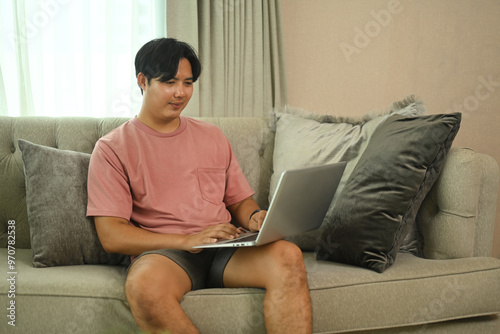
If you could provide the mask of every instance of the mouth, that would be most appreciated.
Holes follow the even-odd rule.
[[[174,109],[178,109],[184,104],[181,102],[172,102],[174,103],[169,103]]]

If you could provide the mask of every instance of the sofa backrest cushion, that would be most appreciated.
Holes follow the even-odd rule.
[[[0,121],[0,247],[7,247],[9,223],[15,225],[16,238],[15,243],[15,248],[30,248],[30,233],[27,216],[26,195],[24,171],[21,152],[18,146],[18,139],[24,139],[33,143],[50,147],[87,153],[91,154],[95,144],[99,138],[128,120],[127,118],[99,118],[65,117],[54,118],[46,117],[9,117],[1,116]],[[255,197],[260,205],[266,206],[269,186],[269,180],[272,170],[273,133],[269,130],[267,118],[199,118],[221,128],[228,138],[244,172],[256,193]]]

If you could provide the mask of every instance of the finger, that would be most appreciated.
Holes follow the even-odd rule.
[[[206,233],[205,237],[207,241],[206,243],[211,243],[216,242],[219,240],[233,239],[239,235],[235,232],[231,232],[218,230],[214,230],[207,233]]]
[[[219,240],[216,238],[207,237],[209,238],[204,238],[203,241],[204,244],[212,244],[217,242]]]
[[[224,231],[228,233],[236,233],[237,229],[237,227],[229,223],[218,223],[220,224],[213,225],[206,230],[220,231]]]
[[[210,236],[221,239],[222,238],[227,239],[233,237],[237,237],[239,233],[245,232],[241,228],[237,228],[237,227],[231,224],[220,224],[215,226],[214,227],[214,228],[210,230]]]

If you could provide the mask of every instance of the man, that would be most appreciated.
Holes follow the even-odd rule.
[[[283,240],[259,247],[209,249],[201,251],[193,246],[237,237],[243,230],[230,223],[232,216],[244,228],[254,231],[259,230],[266,212],[260,209],[252,197],[253,193],[234,156],[229,143],[220,130],[214,126],[180,115],[193,94],[193,85],[201,71],[201,65],[193,49],[188,45],[173,39],[162,38],[148,42],[137,53],[135,64],[138,84],[143,94],[143,103],[138,116],[101,138],[96,145],[91,160],[88,185],[89,199],[87,215],[93,216],[100,241],[107,252],[129,254],[133,261],[128,272],[125,289],[132,313],[139,327],[146,332],[197,333],[196,329],[180,306],[181,298],[191,290],[212,287],[257,287],[266,289],[264,307],[265,323],[268,333],[300,333],[311,332],[311,307],[306,274],[301,251],[293,244]]]

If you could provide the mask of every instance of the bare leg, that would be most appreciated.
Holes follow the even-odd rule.
[[[312,323],[311,304],[307,282],[307,276],[301,250],[297,246],[286,241],[279,241],[261,247],[241,248],[237,250],[227,265],[224,274],[224,286],[229,287],[259,287],[267,289],[264,304],[264,312],[266,328],[268,333],[312,333]]]
[[[170,259],[161,255],[155,254],[151,254],[142,257],[137,260],[130,269],[125,286],[126,291],[126,295],[130,305],[132,313],[140,329],[148,333],[199,333],[180,306],[180,302],[183,296],[191,290],[191,282],[189,277],[183,269]]]

